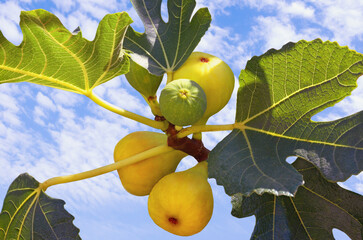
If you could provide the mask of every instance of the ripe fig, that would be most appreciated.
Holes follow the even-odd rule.
[[[170,173],[174,172],[181,159],[187,155],[183,152],[178,150],[158,155],[130,165],[118,169],[118,173],[123,186],[128,192],[134,195],[141,196],[148,195],[155,184],[164,176]],[[116,162],[147,150],[167,143],[167,136],[162,133],[143,131],[138,131],[130,134],[121,139],[117,144],[114,151],[114,160]]]
[[[148,204],[148,208],[149,214],[152,219],[158,226],[171,233],[182,236],[189,236],[200,232],[208,223],[211,218],[213,211],[213,196],[211,187],[207,180],[208,176],[207,169],[207,161],[202,161],[194,167],[182,172],[176,172],[165,176],[156,184],[149,195]]]
[[[167,84],[161,92],[160,97],[160,109],[163,116],[171,123],[178,126],[183,126],[190,125],[198,121],[203,115],[207,107],[207,101],[206,96],[202,88],[195,82],[188,79],[178,79]]]
[[[228,102],[233,91],[235,81],[233,72],[227,64],[219,58],[209,54],[200,52],[193,52],[179,69],[174,72],[173,77],[174,81],[178,79],[189,79],[194,81],[200,85],[206,94],[207,102],[207,108],[203,116],[196,125],[202,125],[206,123],[209,117],[220,111]]]

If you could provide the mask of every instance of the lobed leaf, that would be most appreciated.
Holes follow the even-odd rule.
[[[292,165],[304,176],[305,184],[298,189],[295,197],[277,196],[271,195],[266,193],[260,196],[255,193],[248,197],[243,197],[241,193],[232,197],[232,202],[233,206],[232,215],[239,218],[256,215],[256,225],[251,237],[251,239],[272,239],[287,240],[296,239],[300,240],[309,239],[315,239],[334,240],[332,229],[337,228],[344,232],[352,239],[357,240],[362,238],[363,234],[363,197],[356,193],[341,188],[338,184],[328,182],[312,164],[299,157]]]
[[[83,38],[81,32],[73,34],[67,30],[56,16],[44,10],[37,10],[22,12],[20,18],[20,26],[24,37],[23,41],[19,46],[15,46],[11,43],[0,33],[0,83],[19,82],[30,82],[61,89],[82,94],[86,94],[95,87],[119,75],[126,73],[129,69],[129,59],[123,54],[122,44],[125,33],[132,21],[126,12],[106,15],[100,22],[94,41],[89,41]]]
[[[146,69],[151,73],[155,75],[161,75],[166,72],[172,72],[179,68],[185,61],[195,48],[204,34],[210,26],[211,18],[210,14],[207,8],[200,9],[191,17],[196,4],[194,0],[168,0],[168,10],[169,20],[166,24],[161,16],[161,4],[162,0],[130,0],[141,19],[145,27],[145,33],[139,33],[131,28],[128,29],[125,38],[124,47],[133,52],[131,56],[134,61]]]
[[[65,201],[51,198],[40,189],[39,183],[32,177],[26,173],[18,176],[10,186],[4,201],[3,207],[0,216],[0,239],[5,240],[19,239],[40,240],[64,240],[81,239],[79,235],[79,229],[72,224],[74,217],[65,210],[64,207]]]
[[[302,177],[285,159],[290,156],[299,156],[313,163],[322,173],[324,177],[331,181],[344,181],[352,175],[361,172],[363,168],[363,111],[339,120],[328,122],[315,122],[311,120],[312,116],[348,96],[357,85],[356,81],[363,73],[363,55],[331,42],[323,42],[318,39],[310,42],[302,41],[295,43],[289,43],[279,50],[271,50],[261,56],[252,58],[240,75],[240,85],[237,100],[236,129],[212,150],[208,159],[210,176],[216,178],[218,184],[222,184],[229,195],[240,193],[248,195],[254,192],[260,194],[267,192],[277,195],[293,196],[298,188],[303,182]]]

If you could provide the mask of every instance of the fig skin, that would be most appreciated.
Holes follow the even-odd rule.
[[[179,163],[187,154],[178,150],[162,154],[161,154],[121,168],[117,170],[122,184],[126,191],[137,196],[143,196],[148,195],[154,186],[162,177],[175,171],[176,168]],[[165,134],[161,133],[145,131],[138,131],[129,134],[120,140],[115,147],[114,154],[114,162],[121,161],[126,158],[158,146],[167,144],[167,137]]]
[[[231,68],[223,61],[217,57],[206,53],[198,52],[193,52],[179,69],[176,70],[173,74],[173,81],[186,78],[194,81],[200,85],[206,94],[207,100],[207,108],[203,116],[196,125],[204,125],[210,117],[220,111],[228,102],[233,92],[235,79]]]
[[[213,196],[211,187],[207,180],[208,176],[207,169],[207,161],[202,161],[194,167],[182,172],[178,172],[172,173],[162,178],[154,187],[149,195],[148,204],[148,208],[149,214],[153,221],[160,227],[167,231],[176,235],[185,236],[193,235],[203,230],[210,220],[213,212]]]
[[[167,84],[161,92],[160,97],[160,109],[163,116],[171,123],[177,126],[184,126],[191,125],[199,120],[203,115],[206,109],[207,105],[207,101],[206,96],[202,88],[195,82],[188,79],[178,79]]]

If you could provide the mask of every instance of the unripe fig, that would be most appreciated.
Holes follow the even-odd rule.
[[[135,89],[147,99],[150,97],[154,97],[160,84],[162,80],[163,76],[157,76],[152,74],[148,72],[148,70],[142,67],[135,62],[131,59],[130,60],[130,70],[125,76],[127,80],[134,89]]]
[[[178,79],[167,84],[161,92],[160,97],[160,109],[163,116],[171,123],[178,126],[183,126],[190,125],[198,121],[203,115],[206,109],[207,105],[207,101],[206,96],[202,88],[195,82],[188,79]]]
[[[158,226],[171,233],[182,236],[189,236],[200,232],[208,223],[211,218],[213,211],[213,196],[211,187],[207,180],[208,176],[207,169],[207,162],[205,161],[199,163],[194,167],[182,172],[178,172],[172,173],[162,178],[154,187],[149,195],[148,204],[148,208],[149,214],[152,219]]]
[[[227,64],[219,58],[209,54],[200,52],[193,52],[182,66],[174,72],[173,77],[174,81],[178,79],[189,79],[194,81],[200,85],[206,94],[207,102],[207,108],[203,116],[196,125],[201,125],[206,123],[209,117],[220,111],[228,102],[233,91],[235,81],[233,72]]]
[[[164,176],[170,173],[174,172],[181,159],[187,155],[181,151],[175,150],[175,151],[164,153],[118,169],[118,173],[123,186],[128,192],[134,195],[141,196],[148,195],[155,184]],[[162,133],[143,131],[138,131],[130,134],[121,139],[117,144],[114,151],[114,160],[116,162],[155,147],[167,144],[167,136]]]

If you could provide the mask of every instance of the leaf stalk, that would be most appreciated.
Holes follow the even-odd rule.
[[[75,174],[63,176],[55,177],[51,178],[40,184],[41,189],[45,192],[48,187],[60,184],[72,182],[90,178],[97,176],[114,171],[120,168],[128,165],[133,164],[148,158],[168,152],[175,151],[175,149],[166,145],[161,145],[132,156],[119,161],[102,167],[87,171]]]
[[[198,125],[189,127],[181,130],[177,135],[178,138],[182,138],[194,133],[204,132],[219,131],[230,131],[236,128],[237,128],[236,124],[229,124],[225,125]]]
[[[145,117],[134,113],[123,109],[116,106],[102,99],[96,95],[91,91],[91,92],[85,95],[88,97],[97,104],[115,113],[125,117],[136,121],[146,125],[150,127],[164,131],[166,130],[168,126],[167,122],[160,121],[156,121]]]

